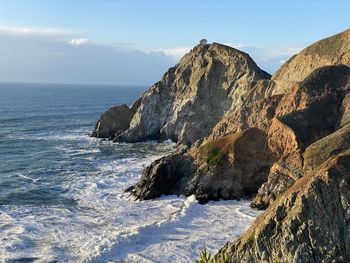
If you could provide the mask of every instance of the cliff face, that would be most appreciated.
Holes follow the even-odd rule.
[[[344,152],[328,160],[311,172],[299,179],[288,191],[283,194],[267,209],[265,213],[256,220],[248,231],[239,239],[226,245],[223,250],[230,254],[230,262],[308,262],[312,263],[321,262],[350,262],[350,256],[350,220],[350,163],[349,152]]]
[[[202,203],[212,200],[238,198],[256,194],[251,206],[267,210],[239,240],[227,245],[223,250],[229,253],[233,262],[349,262],[350,218],[350,161],[349,157],[350,93],[350,30],[344,32],[311,45],[285,63],[272,79],[255,64],[247,54],[219,44],[197,46],[164,75],[163,79],[151,87],[131,109],[123,107],[119,109],[132,113],[127,116],[126,124],[115,120],[119,113],[115,110],[102,116],[95,130],[97,135],[106,133],[120,141],[132,142],[149,139],[171,139],[182,145],[177,152],[156,161],[145,169],[139,182],[128,190],[139,200],[155,198],[164,194],[193,195]],[[109,118],[116,122],[112,126]]]
[[[241,104],[246,94],[258,80],[270,78],[270,75],[258,68],[254,61],[246,54],[230,47],[214,43],[209,45],[199,45],[183,57],[180,62],[163,76],[162,80],[153,85],[140,99],[140,103],[135,113],[129,123],[128,129],[115,133],[116,141],[135,142],[150,139],[170,139],[178,143],[190,144],[201,138],[207,136],[213,127],[222,117],[226,113]],[[101,128],[108,131],[109,127],[103,126],[101,121]]]
[[[157,190],[145,192],[143,188],[149,189],[158,187],[149,183],[156,181],[169,185],[171,194],[188,195],[194,194],[198,200],[204,202],[210,200],[239,198],[258,192],[252,205],[259,208],[265,208],[304,174],[304,159],[303,154],[308,146],[322,138],[336,131],[344,120],[347,113],[346,103],[350,85],[350,68],[340,64],[340,66],[328,66],[320,68],[311,73],[304,81],[294,85],[292,90],[288,93],[276,95],[261,96],[263,90],[270,87],[269,81],[259,82],[252,88],[245,101],[231,113],[226,115],[215,127],[212,132],[202,143],[198,142],[180,155],[192,164],[184,166],[179,173],[179,157],[178,153],[157,161],[155,167],[146,170],[133,192],[138,199],[148,199],[169,193]]]
[[[107,138],[114,139],[115,135],[123,132],[130,127],[130,122],[134,115],[136,111],[137,107],[139,107],[139,100],[130,108],[125,104],[113,107],[109,109],[104,113],[102,114],[100,118],[97,122],[93,131],[91,135],[92,137]]]
[[[273,164],[274,156],[267,146],[267,141],[266,134],[262,131],[256,128],[251,128],[238,133],[231,134],[217,140],[213,140],[205,144],[198,148],[194,148],[184,153],[176,153],[156,161],[148,168],[143,173],[140,181],[130,190],[138,199],[149,199],[158,197],[164,194],[191,195],[195,195],[200,202],[204,203],[210,200],[229,199],[239,198],[256,193],[262,183],[266,181],[270,167]]]

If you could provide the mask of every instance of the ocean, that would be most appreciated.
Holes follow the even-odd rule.
[[[1,83],[0,91],[0,262],[191,262],[197,258],[199,250],[205,245],[210,250],[215,251],[227,242],[239,236],[249,226],[259,213],[249,208],[249,200],[209,202],[206,206],[198,204],[193,197],[168,196],[148,201],[136,201],[123,190],[135,183],[141,175],[143,169],[153,161],[169,153],[174,150],[174,144],[169,141],[160,143],[155,141],[134,144],[116,143],[89,137],[97,119],[109,107],[122,103],[131,104],[147,87],[72,85],[44,84],[12,84]]]

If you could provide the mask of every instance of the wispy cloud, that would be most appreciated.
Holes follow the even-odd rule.
[[[26,27],[22,27],[4,26],[0,26],[0,34],[16,35],[20,35],[47,36],[67,36],[72,35],[77,33],[76,31],[68,29],[56,28],[44,28]]]
[[[273,46],[267,47],[261,46],[249,45],[242,43],[225,43],[225,45],[230,46],[237,49],[247,53],[256,61],[259,66],[273,74],[286,60],[287,60],[293,55],[299,53],[302,49],[301,47],[289,46]],[[148,50],[148,53],[157,52],[162,53],[171,58],[175,61],[179,61],[183,55],[191,50],[191,47],[176,47],[174,48],[162,48],[152,49]]]
[[[286,61],[293,55],[299,53],[302,49],[302,47],[285,45],[281,46],[268,46],[270,47],[242,44],[237,44],[229,43],[225,44],[232,47],[243,51],[249,54],[257,63],[261,67],[271,73],[273,73]]]
[[[86,38],[75,38],[71,40],[67,43],[78,46],[83,45],[85,45],[89,43],[89,40]]]
[[[302,49],[301,47],[287,46],[274,46],[268,47],[251,45],[239,44],[235,44],[229,43],[225,45],[227,45],[237,49],[239,49],[243,51],[249,51],[255,53],[253,54],[258,54],[260,59],[269,59],[282,56],[291,56],[300,52]]]
[[[152,49],[148,50],[148,53],[155,53],[157,52],[162,53],[177,61],[180,59],[187,53],[191,50],[191,47],[176,47],[174,48],[160,48]]]
[[[230,46],[237,49],[240,49],[246,46],[247,45],[245,45],[241,43],[225,43],[224,45]]]

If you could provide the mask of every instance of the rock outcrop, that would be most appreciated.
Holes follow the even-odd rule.
[[[130,109],[126,104],[116,106],[109,109],[101,115],[100,119],[96,122],[95,128],[91,134],[92,137],[107,138],[114,139],[116,135],[121,133],[128,129],[130,125],[130,122],[134,115],[139,104],[139,100],[134,103]]]
[[[303,153],[309,145],[332,133],[347,122],[349,111],[347,92],[350,86],[350,69],[345,65],[337,65],[323,66],[322,62],[314,71],[306,70],[310,73],[301,81],[291,81],[284,79],[280,80],[282,73],[278,73],[278,77],[274,75],[274,80],[259,80],[252,86],[246,86],[246,91],[238,93],[243,95],[240,100],[233,100],[230,109],[216,124],[209,135],[202,141],[195,144],[182,156],[187,156],[186,160],[192,163],[190,171],[186,172],[186,180],[173,169],[174,178],[178,178],[184,186],[171,189],[171,194],[195,194],[200,201],[220,198],[224,199],[244,196],[232,185],[239,184],[239,176],[233,177],[232,184],[225,189],[218,187],[210,187],[206,185],[221,185],[222,177],[226,170],[221,168],[220,163],[213,163],[207,171],[203,168],[207,157],[200,153],[206,146],[252,128],[259,128],[266,136],[267,149],[269,161],[275,160],[266,166],[269,170],[260,170],[260,178],[265,178],[252,205],[259,208],[265,208],[304,174],[303,165]],[[142,194],[142,187],[151,188],[149,184],[145,183],[147,178],[161,177],[163,169],[153,169],[148,171],[148,175],[142,177],[143,184],[138,184],[135,188],[134,194],[140,199],[153,197]],[[323,41],[312,45],[312,50],[318,50],[317,56],[322,56]],[[164,160],[167,165],[178,162],[178,156],[169,156]],[[341,35],[342,43],[342,49],[347,50],[346,37],[350,35],[346,32]],[[198,178],[209,178],[207,184],[197,182]],[[230,167],[233,163],[228,162],[221,167]],[[158,196],[168,193],[156,191]],[[338,40],[339,34],[330,39]],[[348,53],[341,53],[342,58]],[[333,59],[335,64],[340,60]],[[243,191],[246,195],[250,191]],[[318,44],[322,47],[316,48]],[[161,159],[158,164],[162,163]]]
[[[135,186],[129,189],[138,199],[149,199],[161,196],[162,194],[193,195],[203,204],[209,200],[230,199],[245,197],[255,193],[267,178],[270,167],[273,163],[275,158],[267,146],[266,135],[264,132],[256,128],[252,128],[241,132],[232,134],[210,142],[193,151],[182,154],[177,153],[163,158],[156,161],[144,171],[140,180]]]
[[[239,198],[256,194],[251,206],[267,210],[240,239],[225,246],[222,251],[230,253],[232,262],[350,262],[350,69],[350,29],[342,33],[320,41],[308,47],[285,63],[272,78],[258,67],[246,53],[216,43],[209,45],[203,43],[197,46],[164,75],[163,79],[151,87],[132,107],[122,106],[102,115],[95,130],[97,137],[115,137],[115,141],[133,142],[151,139],[171,139],[181,145],[177,152],[153,162],[143,173],[139,182],[128,190],[139,200],[155,198],[165,194],[194,195],[202,203],[212,200]],[[120,112],[127,112],[125,119],[119,119]]]
[[[258,80],[271,78],[269,74],[261,70],[247,54],[230,47],[215,43],[213,44],[200,44],[182,58],[180,62],[163,76],[162,80],[153,85],[150,89],[146,91],[140,99],[140,104],[132,118],[127,130],[116,133],[116,141],[134,142],[152,139],[169,140],[185,144],[190,144],[208,135],[215,124],[222,118],[224,114],[241,104],[245,96]]]
[[[275,146],[282,143],[283,141],[284,145],[279,146],[277,152],[281,152],[279,159],[273,166],[270,172],[268,181],[259,190],[257,195],[252,205],[260,208],[266,208],[269,204],[275,200],[277,196],[285,191],[298,179],[304,174],[303,166],[305,165],[303,154],[306,148],[313,143],[334,132],[340,127],[344,112],[342,108],[350,87],[350,68],[343,65],[337,66],[327,66],[316,69],[300,83],[297,91],[294,95],[299,102],[296,110],[286,113],[277,112],[277,121],[274,123],[284,123],[279,125],[272,123],[268,131],[270,148],[274,151]],[[279,107],[283,108],[286,101],[281,100]],[[285,94],[285,98],[293,94]],[[287,134],[293,135],[286,138]]]
[[[326,161],[315,170],[299,179],[288,191],[283,194],[259,217],[242,237],[232,243],[227,244],[223,249],[230,255],[230,262],[284,262],[288,263],[295,262],[308,262],[312,263],[323,262],[350,262],[350,157],[349,152],[345,152]]]

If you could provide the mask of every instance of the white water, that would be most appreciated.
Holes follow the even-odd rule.
[[[0,251],[1,259],[36,259],[35,262],[103,262],[123,260],[130,262],[190,262],[197,258],[199,250],[205,245],[214,252],[227,242],[236,238],[249,226],[259,213],[249,208],[249,200],[211,202],[205,205],[199,205],[193,197],[186,197],[169,196],[149,201],[137,202],[123,191],[138,180],[143,169],[154,160],[172,150],[172,144],[149,144],[157,150],[130,154],[129,150],[139,146],[124,144],[114,144],[72,134],[62,138],[55,135],[37,138],[39,140],[54,140],[81,141],[81,146],[66,144],[57,146],[57,150],[63,154],[65,158],[60,161],[63,166],[75,158],[84,159],[92,169],[62,171],[62,176],[70,176],[72,180],[64,181],[63,186],[67,191],[65,197],[73,199],[78,203],[74,206],[54,205],[5,205],[0,208]],[[34,184],[39,183],[48,184],[44,178],[34,178],[19,172],[17,176]],[[125,153],[124,157],[115,158],[112,153],[96,157],[106,150],[117,150]]]

